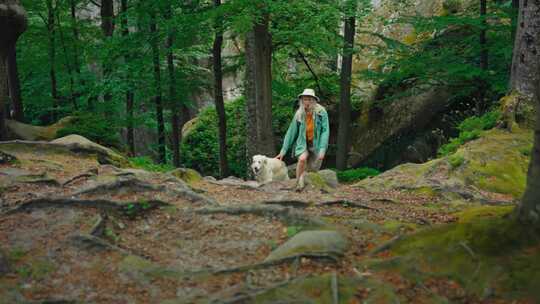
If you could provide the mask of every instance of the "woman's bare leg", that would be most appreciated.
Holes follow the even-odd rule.
[[[307,161],[308,157],[308,151],[304,151],[299,157],[296,169],[297,185],[297,189],[301,189],[304,188],[304,176]]]

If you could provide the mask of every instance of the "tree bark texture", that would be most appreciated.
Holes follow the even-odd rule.
[[[106,40],[113,36],[114,28],[114,4],[113,0],[102,0],[100,9],[101,21],[101,27]],[[112,64],[107,58],[103,64],[103,70],[104,78],[107,79],[112,72]],[[112,99],[112,95],[107,88],[103,95],[106,105],[105,109],[111,109],[112,105],[109,105]]]
[[[176,89],[176,77],[174,63],[174,55],[173,51],[175,35],[174,29],[170,29],[167,38],[167,66],[169,77],[169,103],[172,112],[171,121],[172,138],[173,164],[176,168],[181,166],[180,143],[181,132],[180,131],[180,117],[179,113],[182,107],[178,105]],[[173,12],[171,6],[169,6],[166,11],[166,19],[171,21]]]
[[[518,208],[518,217],[522,222],[540,225],[540,111],[538,111],[540,104],[540,1],[534,0],[521,0],[518,21],[518,29],[516,37],[514,56],[512,67],[512,85],[514,89],[521,93],[531,97],[533,104],[536,108],[536,124],[534,130],[534,143],[531,155],[531,159],[528,170],[527,181],[527,186],[520,205]]]
[[[0,0],[0,140],[4,140],[7,139],[7,131],[5,122],[6,116],[5,110],[8,102],[7,73],[7,67],[6,62],[9,51],[14,48],[19,36],[27,29],[27,13],[17,0]]]
[[[127,128],[127,141],[129,154],[132,156],[135,156],[135,150],[134,125],[134,94],[133,90],[131,86],[130,75],[125,75],[128,88],[125,94],[126,102]],[[129,35],[128,22],[127,10],[128,12],[128,0],[121,0],[121,5],[120,9],[122,17],[120,23],[121,21],[121,32],[122,36],[126,41]],[[124,55],[124,59],[127,65],[131,62],[130,50],[126,50]]]
[[[338,135],[337,142],[337,149],[336,166],[338,170],[345,170],[347,167],[348,154],[350,145],[351,101],[351,83],[352,67],[355,27],[355,15],[346,17],[344,28],[344,40],[343,57],[340,75],[340,94],[339,117]],[[353,12],[356,12],[356,5],[353,3]]]
[[[159,54],[159,48],[157,32],[156,18],[156,14],[153,10],[150,14],[150,31],[151,37],[150,41],[151,45],[153,62],[154,69],[154,73],[155,87],[154,85],[155,93],[154,100],[156,108],[156,115],[158,138],[158,159],[161,164],[166,162],[165,132],[163,113],[162,95],[161,78],[161,72]]]
[[[248,78],[246,83],[248,115],[248,132],[247,151],[249,161],[254,154],[262,154],[271,157],[275,154],[275,150],[272,123],[272,102],[271,79],[271,66],[272,42],[269,30],[269,14],[264,14],[262,20],[255,24],[252,31],[248,32],[246,39],[246,59],[247,71],[246,75]]]
[[[57,87],[56,70],[56,54],[55,23],[54,12],[55,8],[53,5],[53,0],[47,0],[46,3],[48,15],[47,21],[47,25],[49,44],[49,61],[50,67],[49,72],[51,84],[51,95],[53,103],[54,111],[53,115],[49,119],[51,122],[56,121],[58,109],[60,105]]]
[[[226,116],[224,103],[223,90],[222,61],[221,57],[223,41],[222,21],[218,16],[215,27],[216,32],[213,47],[213,61],[214,83],[214,95],[216,110],[218,117],[218,127],[219,149],[220,174],[223,179],[229,175],[229,171],[227,157],[226,128]],[[217,9],[221,4],[221,0],[214,0],[214,4]]]
[[[7,57],[7,65],[8,75],[9,91],[12,103],[12,107],[14,112],[14,119],[20,122],[24,122],[24,117],[23,104],[21,94],[20,83],[17,64],[16,55],[16,47],[14,46],[9,49]]]
[[[538,39],[540,24],[540,4],[534,0],[521,0],[518,18],[511,73],[511,88],[520,94],[529,98],[532,105],[538,94],[536,89],[540,78],[538,71],[540,67],[540,39]]]

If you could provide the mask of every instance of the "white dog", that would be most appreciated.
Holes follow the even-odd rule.
[[[264,184],[273,181],[280,181],[289,180],[288,171],[285,163],[278,159],[274,158],[270,158],[263,155],[254,155],[252,161],[251,168],[256,180],[261,184]]]

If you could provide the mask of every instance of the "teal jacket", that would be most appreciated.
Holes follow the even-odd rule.
[[[283,156],[293,144],[295,145],[294,154],[297,157],[307,149],[306,136],[306,128],[305,115],[301,115],[298,111],[290,124],[284,139],[282,148],[280,152]],[[328,114],[324,107],[319,104],[316,104],[314,109],[311,114],[314,115],[314,140],[313,144],[317,154],[326,153],[328,146],[329,134],[330,132],[329,127]]]

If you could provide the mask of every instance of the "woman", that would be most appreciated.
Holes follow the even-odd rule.
[[[298,96],[299,102],[299,107],[286,133],[281,151],[275,158],[282,160],[290,147],[295,144],[294,154],[298,159],[296,170],[297,183],[296,190],[301,190],[305,187],[304,178],[307,164],[307,171],[319,171],[328,146],[329,130],[328,114],[324,107],[319,104],[319,99],[315,94],[314,90],[310,89],[306,89]]]

